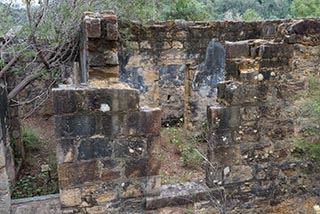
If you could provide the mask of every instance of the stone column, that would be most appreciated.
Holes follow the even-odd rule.
[[[53,94],[56,134],[59,141],[57,150],[58,160],[58,170],[62,209],[64,213],[138,213],[145,208],[146,196],[159,194],[160,182],[158,175],[160,166],[160,162],[157,158],[160,137],[161,119],[161,109],[139,109],[139,96],[138,91],[133,89],[83,88],[70,87],[54,89]]]
[[[117,27],[117,18],[111,10],[99,14],[89,13],[84,15],[82,25],[83,52],[82,57],[86,60],[82,62],[84,76],[88,78],[88,86],[84,87],[74,86],[62,86],[53,90],[53,103],[55,115],[55,129],[58,140],[57,150],[60,199],[63,213],[93,213],[97,214],[114,213],[143,213],[146,208],[146,197],[160,194],[160,183],[159,172],[160,166],[159,155],[161,120],[161,110],[157,108],[139,108],[139,90],[130,89],[124,84],[117,83],[119,71],[117,49],[118,32]]]
[[[0,213],[7,214],[9,214],[11,209],[11,203],[9,179],[8,177],[6,163],[6,130],[5,121],[7,110],[7,97],[5,84],[0,79]]]
[[[86,12],[83,16],[81,27],[81,58],[82,82],[86,79],[88,81],[92,83],[96,80],[102,80],[110,82],[118,82],[119,71],[118,50],[118,28],[117,17],[113,11],[104,11],[100,13],[92,13]]]

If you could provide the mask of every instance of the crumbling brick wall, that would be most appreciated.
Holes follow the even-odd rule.
[[[253,39],[273,39],[279,37],[278,26],[289,21],[240,22],[188,22],[180,20],[172,21],[172,20],[165,23],[156,23],[142,26],[137,24],[121,25],[120,29],[128,28],[132,30],[127,34],[128,40],[125,44],[125,48],[120,51],[120,79],[128,83],[135,88],[140,90],[142,103],[143,105],[154,106],[160,106],[163,111],[163,122],[178,121],[177,119],[184,117],[189,127],[199,127],[205,118],[207,104],[213,104],[216,96],[216,82],[207,80],[208,76],[216,73],[215,67],[219,65],[223,71],[225,67],[225,57],[222,51],[216,52],[206,60],[207,56],[213,48],[209,48],[211,40],[216,38],[216,47],[220,42],[223,49],[224,41],[235,41]],[[208,61],[214,59],[218,62],[211,62],[212,66],[208,67]]]

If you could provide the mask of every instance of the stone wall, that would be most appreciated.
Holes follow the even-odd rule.
[[[61,209],[63,213],[142,213],[146,208],[147,196],[160,195],[160,181],[159,172],[160,166],[159,155],[161,120],[161,110],[157,108],[140,108],[139,101],[139,91],[117,83],[118,72],[116,44],[117,38],[117,17],[109,11],[99,14],[84,14],[82,25],[82,40],[83,44],[82,57],[87,61],[82,62],[82,85],[87,84],[89,86],[61,86],[53,90],[53,102],[55,118],[55,130],[58,141],[57,154]],[[88,76],[88,82],[84,81]],[[108,50],[112,47],[112,51]]]
[[[207,113],[211,137],[209,143],[209,150],[208,159],[213,165],[208,166],[206,175],[207,179],[207,184],[211,187],[222,185],[229,191],[231,197],[239,200],[238,206],[245,208],[252,208],[261,202],[273,205],[281,202],[285,197],[306,194],[314,194],[319,196],[320,192],[319,180],[320,175],[316,173],[314,163],[295,158],[292,154],[294,150],[293,144],[296,137],[299,133],[299,119],[298,115],[299,105],[296,100],[300,92],[305,89],[307,80],[312,76],[320,77],[320,20],[305,20],[291,23],[284,23],[278,26],[278,31],[283,36],[272,40],[249,40],[225,43],[226,51],[226,76],[228,81],[221,82],[218,86],[218,104],[208,107]]]
[[[176,122],[183,117],[190,128],[196,126],[198,128],[205,119],[207,105],[215,103],[216,93],[216,86],[218,82],[224,79],[223,73],[226,65],[231,67],[230,63],[226,63],[224,47],[226,41],[236,41],[254,39],[264,39],[268,40],[282,38],[279,27],[280,24],[290,23],[290,20],[255,22],[188,22],[180,20],[177,20],[164,23],[154,23],[149,25],[127,24],[120,25],[120,31],[126,29],[128,38],[119,54],[120,72],[120,80],[126,82],[141,92],[142,105],[155,106],[160,106],[163,111],[163,122]],[[132,29],[131,31],[126,28]]]
[[[10,193],[9,187],[10,187],[8,174],[7,159],[8,146],[7,135],[6,119],[7,115],[7,99],[6,86],[2,80],[0,78],[0,213],[4,213],[5,214],[10,213],[10,208],[11,204]]]

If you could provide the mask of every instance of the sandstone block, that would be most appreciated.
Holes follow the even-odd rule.
[[[161,164],[160,160],[159,160],[155,158],[143,158],[139,159],[133,160],[128,160],[126,163],[125,172],[125,176],[128,178],[137,178],[141,177],[154,176],[159,174],[159,172]]]
[[[89,109],[92,111],[100,110],[102,104],[106,104],[110,107],[110,111],[122,111],[135,110],[139,108],[139,94],[138,90],[132,89],[94,89],[89,91],[88,97],[89,103]]]
[[[253,179],[253,170],[250,166],[246,166],[242,165],[244,166],[230,166],[230,172],[226,175],[225,179],[225,183],[227,184],[238,183],[249,181]]]
[[[318,20],[314,19],[313,20],[309,19],[310,20],[301,20],[296,23],[292,24],[289,28],[289,32],[297,34],[302,34],[300,35],[309,34],[320,34],[320,24]]]
[[[117,51],[107,50],[108,51],[104,51],[104,54],[105,64],[112,65],[119,65],[118,55]]]
[[[226,145],[224,146],[218,146],[212,151],[209,150],[209,154],[208,156],[210,161],[213,162],[218,162],[220,166],[221,165],[232,165],[239,164],[241,161],[240,145],[232,145],[228,146]]]
[[[149,176],[147,179],[146,195],[149,196],[153,196],[160,195],[161,181],[161,177],[159,176]]]
[[[57,155],[58,163],[60,164],[64,163],[71,162],[75,161],[76,148],[76,144],[74,139],[60,139],[58,140],[57,149]]]
[[[106,39],[110,41],[117,41],[119,36],[118,28],[118,24],[116,23],[108,23],[106,24],[106,28],[107,34]]]
[[[145,135],[152,134],[157,135],[160,133],[161,125],[161,110],[158,108],[145,108],[138,112],[133,112],[128,115],[128,129],[129,135]]]
[[[142,157],[146,155],[146,145],[147,147],[146,139],[145,139],[141,137],[132,137],[130,138],[118,140],[115,141],[115,147],[114,156],[117,158],[128,158],[133,157],[131,158],[138,157]]]
[[[240,41],[236,42],[226,42],[225,44],[226,54],[226,58],[235,58],[248,57],[249,55],[249,42],[247,41]]]
[[[211,129],[225,129],[238,127],[240,123],[240,108],[238,107],[225,107],[217,105],[215,106],[209,106],[207,110],[207,112],[208,124]]]
[[[135,182],[130,182],[130,181],[123,184],[122,187],[121,198],[128,198],[139,197],[143,196],[145,191],[146,181],[145,181],[141,183]]]
[[[73,189],[68,189],[60,190],[60,198],[61,206],[64,207],[72,207],[77,206],[81,204],[81,192],[80,188],[75,188]]]
[[[53,99],[54,107],[53,105],[54,113],[57,114],[72,113],[76,111],[76,100],[75,91],[71,90],[53,90]]]
[[[156,134],[156,135],[160,134],[161,126],[161,109],[159,108],[145,108],[141,110],[140,115],[140,125],[139,123],[141,134]]]
[[[94,17],[90,16],[86,16],[83,21],[84,21],[85,27],[85,32],[88,38],[100,38],[101,36],[101,19],[99,18]]]
[[[223,82],[219,84],[218,85],[218,97],[219,101],[227,105],[237,105],[252,104],[257,103],[263,101],[267,98],[270,88],[269,86],[265,84],[253,85],[243,85],[237,82]]]
[[[55,130],[58,137],[67,137],[86,136],[90,136],[95,134],[96,130],[96,119],[94,115],[86,114],[73,114],[75,115],[59,116],[55,116]]]
[[[80,144],[78,148],[78,160],[88,160],[92,159],[101,158],[111,157],[111,154],[112,156],[114,150],[113,145],[110,139],[106,138],[92,138],[88,139],[84,139],[80,141]]]
[[[65,188],[74,186],[88,182],[93,182],[98,180],[100,175],[98,166],[97,161],[92,161],[88,162],[66,163],[58,165],[59,185],[60,189],[64,189]]]
[[[278,44],[271,43],[267,44],[264,44],[260,46],[259,51],[259,57],[268,59],[275,58],[280,58],[278,57],[284,58],[288,58],[292,57],[293,51],[293,46],[285,44]]]

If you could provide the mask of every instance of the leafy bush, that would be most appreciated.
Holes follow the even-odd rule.
[[[312,77],[309,81],[309,85],[308,89],[304,94],[305,100],[300,108],[301,112],[301,116],[309,119],[309,123],[312,124],[304,128],[301,132],[301,137],[296,140],[295,146],[303,152],[307,157],[317,161],[320,163],[320,77]]]
[[[310,0],[306,1],[302,0],[294,0],[291,5],[291,13],[297,17],[319,17],[320,15],[320,1],[318,0]]]
[[[247,21],[262,20],[263,18],[253,9],[250,8],[246,10],[242,15],[243,20]]]
[[[22,139],[25,146],[25,149],[29,152],[35,152],[40,150],[40,147],[46,142],[44,142],[40,139],[40,135],[36,130],[29,128],[24,128],[22,132]]]
[[[17,181],[17,182],[13,190],[12,197],[13,199],[20,198],[31,197],[45,195],[57,193],[59,188],[57,179],[52,179],[52,178],[49,171],[45,171],[47,172],[41,172],[35,176],[29,175]]]

